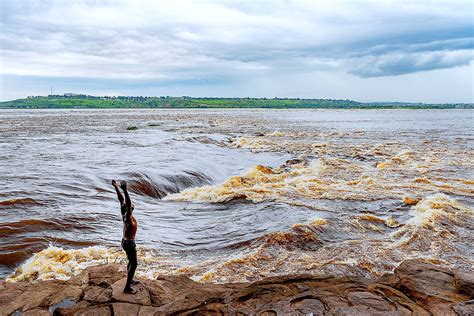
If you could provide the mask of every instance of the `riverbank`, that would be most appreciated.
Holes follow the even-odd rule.
[[[63,95],[35,96],[14,100],[4,102],[0,102],[0,108],[18,108],[29,109],[33,108],[50,109],[55,109],[64,108],[68,109],[87,108],[93,109],[112,108],[137,108],[180,109],[193,108],[202,109],[209,108],[213,109],[226,108],[294,109],[470,109],[474,108],[474,104],[470,103],[450,103],[436,104],[420,103],[398,102],[360,102],[351,100],[333,99],[312,99],[290,98],[229,98],[207,97],[200,98],[192,97],[175,97],[165,96],[157,97],[135,96],[95,96],[76,94],[65,94]]]
[[[281,315],[289,313],[323,315],[327,314],[348,315],[410,315],[472,315],[474,311],[474,279],[471,272],[454,271],[420,260],[406,260],[397,267],[393,273],[385,275],[374,281],[362,278],[336,277],[325,277],[309,275],[291,275],[266,278],[260,281],[252,283],[207,284],[195,282],[183,275],[173,276],[161,275],[154,280],[141,279],[137,287],[138,291],[136,295],[123,294],[122,290],[125,279],[124,265],[111,264],[89,267],[80,274],[66,281],[55,280],[32,283],[26,282],[13,283],[0,281],[0,309],[3,315],[168,315],[190,315],[213,314],[217,315],[258,313],[264,315]]]

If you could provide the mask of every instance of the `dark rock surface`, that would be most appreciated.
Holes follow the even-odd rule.
[[[454,272],[421,260],[406,260],[391,274],[386,275],[375,281],[366,279],[325,277],[302,275],[271,277],[252,283],[216,284],[204,284],[195,282],[184,276],[161,276],[155,280],[142,280],[135,286],[138,291],[136,295],[124,294],[121,290],[125,281],[124,267],[114,264],[90,267],[77,276],[67,281],[47,281],[10,283],[0,280],[0,315],[135,315],[139,316],[150,315],[301,315],[309,314],[318,315],[474,315],[474,309],[472,273],[458,271]]]

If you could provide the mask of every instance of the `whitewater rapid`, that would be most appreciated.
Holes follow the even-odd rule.
[[[24,111],[17,115],[7,112],[0,115],[2,134],[7,136],[2,144],[6,190],[0,194],[1,232],[0,258],[9,280],[66,279],[78,273],[87,266],[111,262],[124,262],[125,258],[118,244],[121,228],[115,198],[109,184],[110,178],[123,178],[129,182],[139,221],[139,275],[152,278],[160,274],[185,274],[200,282],[254,281],[272,275],[298,273],[375,277],[393,270],[401,261],[412,258],[422,258],[444,266],[472,270],[474,262],[473,238],[474,218],[472,207],[474,198],[472,130],[469,110],[283,111],[261,110],[164,111],[142,110],[82,111]],[[138,126],[137,131],[126,131],[129,125]],[[6,169],[13,171],[14,177],[9,177]]]

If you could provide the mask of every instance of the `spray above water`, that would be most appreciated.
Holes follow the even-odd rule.
[[[65,280],[79,273],[87,267],[100,264],[111,263],[121,263],[125,262],[125,258],[119,248],[109,248],[96,246],[78,249],[64,249],[60,247],[50,246],[49,247],[35,254],[16,269],[15,273],[6,280],[11,281],[26,281],[58,279]]]
[[[88,267],[97,265],[114,263],[126,265],[127,261],[126,256],[120,247],[111,247],[95,246],[77,249],[67,249],[50,245],[49,247],[35,254],[19,266],[11,276],[6,279],[10,282],[46,280],[57,279],[66,280],[78,274]],[[162,256],[157,252],[142,248],[138,248],[138,254],[140,261],[140,265],[137,271],[138,276],[152,279],[161,273],[172,273],[176,268],[175,264],[169,258]]]

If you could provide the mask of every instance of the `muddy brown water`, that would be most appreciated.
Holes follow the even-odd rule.
[[[121,221],[118,204],[110,183],[111,179],[123,179],[128,181],[139,224],[137,242],[141,250],[141,273],[151,277],[158,273],[185,273],[201,281],[216,282],[254,280],[270,275],[299,272],[322,274],[376,276],[390,270],[406,258],[421,257],[443,265],[471,269],[474,261],[473,238],[473,112],[469,110],[131,110],[82,110],[0,110],[0,275],[5,278],[15,272],[18,279],[68,277],[78,272],[80,267],[120,255]]]

